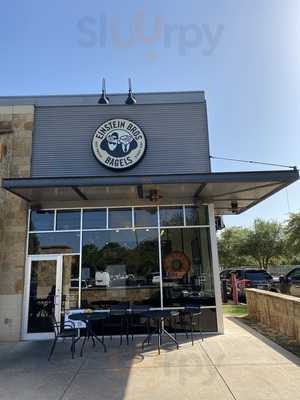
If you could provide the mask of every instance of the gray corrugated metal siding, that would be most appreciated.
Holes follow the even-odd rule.
[[[103,176],[126,175],[136,175],[190,173],[204,173],[209,172],[209,160],[208,137],[206,119],[206,108],[205,103],[183,104],[159,104],[127,106],[79,106],[51,107],[36,107],[35,114],[35,124],[33,138],[32,177]],[[91,149],[91,142],[96,129],[101,123],[112,118],[124,118],[134,121],[143,129],[147,139],[147,148],[145,156],[140,163],[133,168],[122,172],[111,171],[102,166],[95,158]]]

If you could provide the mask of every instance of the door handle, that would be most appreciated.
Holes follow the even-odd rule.
[[[60,303],[60,297],[61,296],[57,295],[55,297],[55,305],[59,305]]]

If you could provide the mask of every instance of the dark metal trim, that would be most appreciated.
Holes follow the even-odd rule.
[[[88,200],[87,196],[77,187],[76,186],[72,186],[73,191],[83,200]]]
[[[137,176],[119,176],[83,177],[73,177],[33,178],[2,179],[2,187],[6,189],[25,188],[64,187],[112,186],[135,185],[168,184],[193,183],[198,184],[223,182],[221,183],[232,182],[268,182],[272,181],[280,183],[283,181],[287,184],[291,183],[299,179],[299,174],[298,170],[280,170],[276,171],[240,172],[222,172],[202,174],[159,175]],[[244,191],[251,190],[250,188]],[[223,193],[222,195],[227,195]]]
[[[197,190],[194,195],[194,198],[197,199],[202,191],[203,191],[207,184],[208,183],[202,183]]]

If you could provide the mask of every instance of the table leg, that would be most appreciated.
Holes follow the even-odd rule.
[[[87,339],[87,335],[88,333],[87,331],[83,341],[80,353],[81,358],[83,355],[83,350]]]
[[[157,343],[158,354],[160,354],[161,338],[162,326],[161,328],[162,319],[160,318],[158,318],[157,323],[158,332],[156,333],[158,334]]]
[[[177,348],[178,349],[179,349],[179,345],[176,339],[164,328],[163,329],[163,333],[164,333],[176,344]]]
[[[142,343],[142,352],[144,349],[144,344],[147,342],[149,346],[151,338],[153,333],[151,332],[150,331],[150,320],[151,319],[147,318],[147,329],[148,333],[146,337]]]
[[[100,339],[95,333],[92,329],[93,328],[89,328],[89,330],[90,334],[93,339],[93,343],[95,338],[103,347],[104,349],[104,352],[108,351],[107,350],[106,346],[103,340]]]

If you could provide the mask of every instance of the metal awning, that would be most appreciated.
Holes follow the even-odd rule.
[[[149,194],[156,190],[160,197],[159,203],[164,204],[171,200],[178,203],[182,201],[191,201],[195,203],[215,203],[216,214],[239,214],[299,179],[299,170],[290,170],[243,172],[221,172],[201,174],[160,175],[138,176],[88,177],[30,178],[3,179],[2,187],[34,204],[40,204],[52,202],[81,201],[86,204],[90,201],[102,200],[108,204],[112,201],[122,200],[124,205],[127,201],[133,202],[137,200],[150,203]]]

